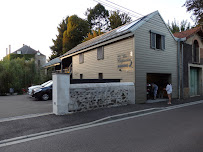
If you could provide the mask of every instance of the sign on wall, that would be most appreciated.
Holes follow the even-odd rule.
[[[117,56],[117,60],[118,66],[117,66],[120,71],[123,70],[127,70],[125,71],[132,70],[133,67],[132,62],[132,51],[128,53],[126,53],[118,54]]]

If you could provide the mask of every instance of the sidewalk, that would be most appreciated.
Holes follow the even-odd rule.
[[[71,126],[87,123],[100,119],[110,116],[125,113],[147,109],[153,108],[168,107],[166,100],[165,102],[160,102],[141,104],[130,105],[117,107],[108,108],[104,108],[90,111],[74,113],[72,114],[61,116],[57,116],[53,114],[36,117],[29,118],[16,120],[1,122],[0,123],[0,141],[3,140],[17,137],[22,136],[38,133],[51,130],[58,129]],[[191,102],[201,100],[203,100],[203,97],[193,97],[193,98],[182,100],[173,99],[172,102],[172,106],[175,105]]]

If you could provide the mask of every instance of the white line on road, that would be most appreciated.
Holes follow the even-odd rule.
[[[203,100],[199,101],[184,104],[167,107],[157,108],[157,111],[148,112],[141,114],[133,116],[122,118],[114,120],[112,120],[104,122],[99,122],[99,120],[89,123],[79,125],[58,129],[53,130],[39,133],[19,137],[5,140],[0,141],[0,147],[2,147],[10,145],[17,144],[29,141],[43,138],[52,136],[57,135],[74,131],[89,128],[99,126],[112,123],[117,122],[134,118],[148,115],[157,113],[171,110],[176,109],[193,105],[202,104],[203,102]],[[135,114],[137,112],[136,110]],[[152,107],[151,110],[153,109]],[[148,110],[147,108],[146,111]],[[104,119],[99,119],[102,120]],[[154,109],[156,109],[155,107]],[[111,117],[113,117],[112,115]]]
[[[5,118],[1,118],[0,121],[1,122],[3,122],[15,120],[24,119],[36,117],[48,115],[52,114],[54,113],[40,113],[36,114],[32,114],[19,116]]]

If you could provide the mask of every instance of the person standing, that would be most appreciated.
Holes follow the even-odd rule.
[[[158,86],[156,84],[152,83],[152,87],[154,98],[155,99],[156,99],[158,88]]]
[[[167,85],[165,91],[166,89],[167,94],[169,99],[168,104],[171,104],[171,99],[172,89],[172,85],[171,84],[167,82]]]

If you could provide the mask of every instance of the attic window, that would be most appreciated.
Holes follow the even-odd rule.
[[[104,48],[103,47],[99,47],[98,49],[97,47],[97,60],[101,60],[104,59]]]
[[[17,51],[17,54],[22,54],[21,51]]]
[[[40,52],[37,52],[37,55],[40,55]]]
[[[157,32],[151,31],[150,30],[151,42],[151,48],[154,49],[165,50],[165,35]]]
[[[80,53],[82,54],[79,54],[79,64],[85,63],[84,62],[84,53]]]

